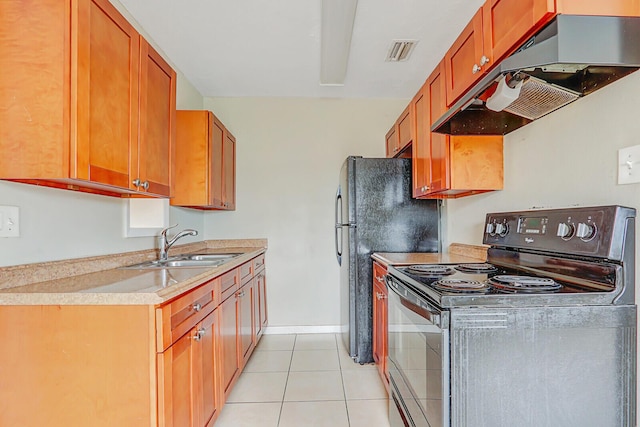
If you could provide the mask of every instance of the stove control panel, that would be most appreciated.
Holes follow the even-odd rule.
[[[618,206],[603,206],[601,207],[589,207],[496,213],[487,214],[484,230],[483,243],[496,247],[524,248],[542,251],[593,256],[611,259],[621,259],[624,246],[625,238],[631,224],[630,230],[634,233],[635,209]]]

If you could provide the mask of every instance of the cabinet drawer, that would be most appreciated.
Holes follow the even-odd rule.
[[[238,268],[224,274],[220,278],[220,302],[224,301],[230,296],[234,294],[238,288],[239,282],[238,277],[239,277],[238,273],[239,269]]]
[[[243,285],[245,283],[253,277],[254,267],[253,268],[253,263],[254,262],[250,261],[239,267],[240,275],[240,280]]]
[[[259,272],[265,268],[265,258],[264,254],[263,254],[253,259],[253,262],[254,274]]]
[[[162,352],[170,346],[178,339],[192,328],[207,315],[214,310],[219,300],[218,296],[219,292],[219,279],[214,279],[178,298],[156,309],[157,335],[157,351]]]

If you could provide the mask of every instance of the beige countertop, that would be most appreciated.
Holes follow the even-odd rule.
[[[118,268],[156,258],[154,250],[79,259],[25,265],[0,268],[0,305],[154,305],[161,304],[182,294],[244,263],[265,252],[267,244],[265,239],[254,240],[208,241],[178,246],[170,251],[170,255],[189,253],[242,253],[217,267],[197,268],[127,269]],[[42,280],[43,276],[51,280]]]
[[[444,264],[451,263],[455,264],[466,263],[474,263],[486,261],[486,253],[487,247],[461,244],[451,244],[447,253],[373,253],[372,258],[385,265],[399,265],[422,264]]]

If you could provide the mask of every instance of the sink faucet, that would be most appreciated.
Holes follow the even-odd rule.
[[[198,231],[191,229],[186,229],[177,233],[172,239],[167,239],[167,231],[173,228],[177,227],[178,223],[174,225],[169,227],[162,230],[160,240],[160,248],[159,259],[162,261],[167,260],[168,256],[168,251],[171,246],[179,239],[186,236],[198,236]]]

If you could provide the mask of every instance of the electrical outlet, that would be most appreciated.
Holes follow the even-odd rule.
[[[618,150],[618,184],[628,184],[640,182],[640,145],[635,145],[637,146],[628,147]]]
[[[15,206],[0,206],[0,237],[19,237],[19,207]]]

